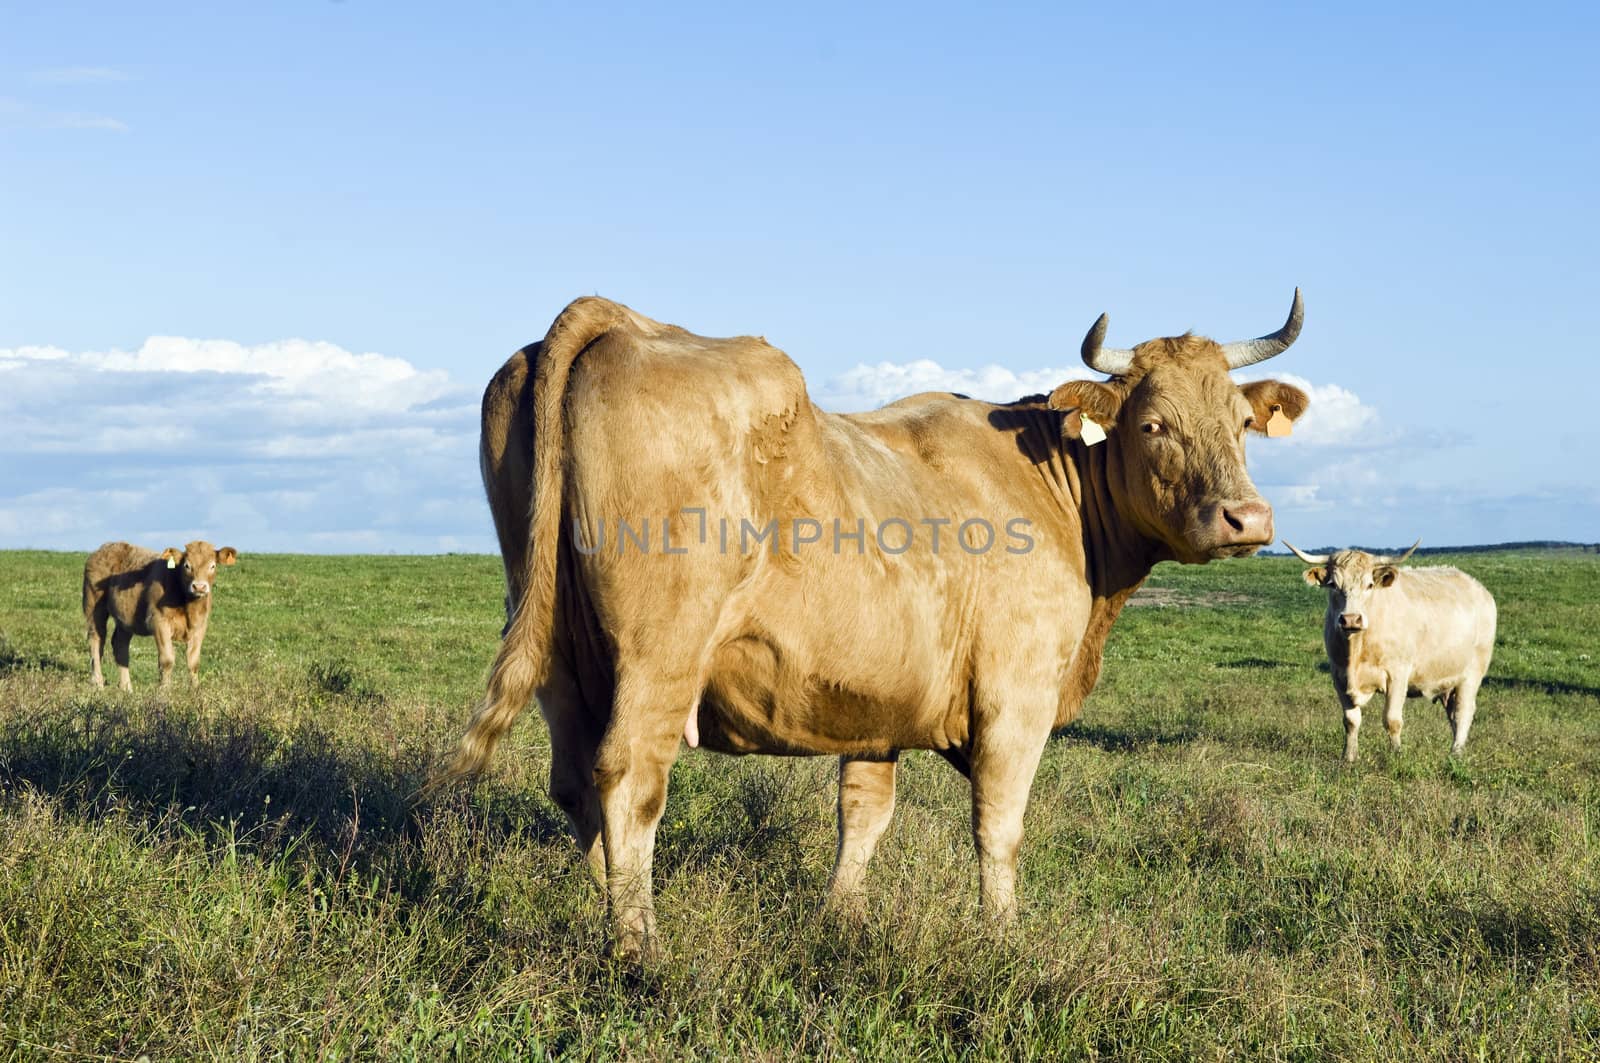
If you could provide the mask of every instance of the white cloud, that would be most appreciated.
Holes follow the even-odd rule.
[[[42,116],[42,124],[47,128],[103,130],[120,133],[128,133],[130,128],[124,121],[103,115],[79,112],[56,112]]]
[[[120,82],[130,80],[130,76],[124,72],[113,68],[92,66],[72,66],[34,71],[27,75],[29,81],[40,84],[61,85],[98,84]]]
[[[135,350],[72,352],[52,347],[0,348],[0,472],[0,546],[89,547],[112,537],[148,542],[200,536],[255,550],[359,549],[430,551],[465,542],[492,550],[491,528],[476,476],[477,395],[437,370],[420,370],[405,360],[301,339],[253,345],[178,337],[152,337]]]
[[[129,132],[130,128],[125,122],[109,116],[93,113],[74,111],[63,111],[39,107],[18,99],[7,97],[0,99],[0,128],[69,129],[97,130],[121,133]]]

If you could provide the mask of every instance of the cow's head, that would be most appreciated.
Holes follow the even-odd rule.
[[[1328,620],[1346,635],[1355,635],[1367,628],[1370,597],[1393,585],[1398,577],[1398,566],[1410,557],[1420,543],[1420,539],[1400,557],[1376,555],[1353,549],[1339,551],[1329,555],[1308,554],[1289,544],[1285,543],[1300,559],[1313,566],[1303,574],[1308,585],[1325,587],[1328,592]]]
[[[191,541],[184,549],[168,548],[161,555],[168,567],[177,570],[182,588],[188,597],[203,598],[210,594],[214,586],[219,566],[230,566],[236,563],[238,553],[234,548],[225,546],[219,549],[205,541]]]
[[[1270,418],[1298,419],[1310,402],[1298,388],[1271,379],[1238,386],[1228,372],[1269,358],[1286,349],[1297,338],[1303,319],[1303,305],[1297,288],[1288,321],[1278,331],[1255,340],[1224,344],[1190,334],[1147,341],[1130,350],[1104,347],[1108,319],[1102,314],[1082,343],[1084,363],[1112,378],[1106,381],[1072,381],[1054,390],[1048,405],[1068,414],[1062,425],[1068,437],[1094,439],[1106,432],[1108,486],[1119,511],[1150,539],[1164,544],[1173,559],[1187,563],[1252,554],[1273,540],[1272,510],[1257,492],[1246,471],[1244,441],[1246,432],[1265,433]]]

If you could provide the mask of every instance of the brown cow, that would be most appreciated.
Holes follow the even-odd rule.
[[[485,393],[483,469],[502,542],[527,534],[506,555],[510,598],[520,598],[490,675],[487,695],[441,780],[482,772],[497,742],[535,693],[551,733],[551,795],[568,815],[587,861],[608,892],[619,952],[646,957],[655,950],[651,870],[654,836],[680,734],[719,752],[840,755],[839,845],[829,904],[851,909],[859,903],[863,870],[892,812],[897,751],[932,748],[970,778],[983,907],[1001,920],[1013,912],[1015,864],[1026,797],[1048,734],[1074,719],[1099,674],[1104,639],[1123,605],[1159,560],[1196,563],[1251,554],[1272,540],[1272,514],[1245,472],[1244,438],[1275,414],[1293,421],[1309,403],[1303,392],[1274,380],[1235,385],[1228,371],[1281,353],[1298,335],[1303,313],[1298,291],[1287,323],[1271,336],[1226,346],[1192,335],[1150,341],[1130,350],[1105,348],[1103,315],[1082,343],[1084,361],[1111,379],[1067,382],[1051,395],[1000,405],[943,394],[915,396],[869,414],[830,415],[811,404],[797,366],[763,339],[705,339],[600,298],[579,299],[560,314],[541,343],[514,356]],[[522,479],[516,451],[531,455],[531,487],[520,490],[500,478]]]
[[[159,553],[124,542],[107,542],[87,558],[83,579],[83,611],[87,623],[93,685],[104,686],[101,660],[108,619],[115,619],[117,627],[111,638],[121,690],[131,690],[129,651],[132,635],[154,636],[157,644],[162,686],[168,686],[175,661],[174,641],[185,641],[191,685],[197,685],[200,654],[210,615],[218,567],[235,565],[239,553],[232,547],[215,548],[210,542],[192,541],[182,551],[171,547]]]
[[[1442,703],[1454,734],[1451,755],[1461,754],[1475,714],[1477,693],[1492,658],[1498,611],[1492,595],[1474,578],[1450,566],[1400,569],[1417,544],[1398,558],[1378,556],[1349,548],[1329,555],[1311,555],[1285,543],[1300,559],[1313,566],[1304,573],[1305,582],[1329,591],[1323,634],[1333,683],[1344,714],[1346,736],[1345,761],[1355,762],[1363,708],[1378,690],[1386,692],[1385,723],[1394,749],[1400,748],[1404,704],[1408,695],[1432,698]]]

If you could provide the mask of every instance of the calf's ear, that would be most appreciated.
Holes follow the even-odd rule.
[[[174,568],[182,561],[184,554],[182,550],[173,547],[169,547],[162,552],[161,558],[166,561],[168,568]]]
[[[238,552],[230,546],[224,546],[218,552],[218,560],[221,565],[227,566],[231,566],[235,564],[238,557]]]
[[[1381,587],[1390,587],[1398,577],[1398,570],[1395,566],[1384,565],[1377,567],[1374,571],[1374,582]]]
[[[1046,401],[1050,408],[1067,413],[1063,423],[1064,433],[1070,438],[1079,439],[1083,430],[1082,419],[1086,416],[1106,430],[1110,430],[1115,424],[1122,402],[1122,393],[1114,387],[1096,381],[1080,380],[1067,382],[1054,390]]]
[[[1253,421],[1250,431],[1262,434],[1267,433],[1269,420],[1276,414],[1287,417],[1290,422],[1297,420],[1309,406],[1310,398],[1300,389],[1277,380],[1263,380],[1240,385],[1240,390],[1252,407]]]
[[[1314,586],[1320,586],[1324,581],[1326,574],[1325,568],[1320,567],[1314,567],[1307,570],[1303,573],[1303,578],[1308,585]]]

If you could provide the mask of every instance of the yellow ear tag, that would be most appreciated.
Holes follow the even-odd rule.
[[[1283,413],[1281,404],[1272,404],[1271,409],[1271,414],[1265,427],[1265,434],[1269,437],[1285,437],[1292,434],[1292,421]]]
[[[1093,446],[1103,442],[1107,437],[1105,430],[1087,415],[1080,412],[1081,427],[1080,432],[1080,440],[1087,446]]]
[[[175,559],[169,558],[167,560],[167,569],[174,569],[177,567],[177,563]]]

